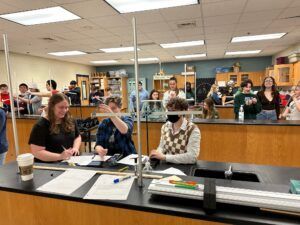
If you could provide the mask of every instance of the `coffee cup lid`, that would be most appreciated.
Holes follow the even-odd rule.
[[[23,153],[25,154],[21,154],[17,156],[17,161],[26,160],[32,159],[35,157],[30,153]]]

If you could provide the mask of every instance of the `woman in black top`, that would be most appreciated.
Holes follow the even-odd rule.
[[[68,97],[61,93],[55,94],[49,99],[48,108],[48,112],[46,117],[41,117],[34,126],[31,132],[29,142],[31,150],[36,159],[47,162],[64,160],[69,158],[73,155],[79,154],[79,148],[81,144],[81,138],[76,122],[72,118],[69,111],[69,101]]]
[[[275,80],[273,77],[265,77],[265,78],[262,85],[262,90],[257,93],[258,100],[259,100],[262,106],[262,111],[257,115],[257,119],[260,120],[276,120],[279,118],[280,112],[280,98],[279,93],[277,90]]]

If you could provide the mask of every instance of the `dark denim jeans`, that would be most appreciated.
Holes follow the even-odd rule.
[[[258,114],[257,115],[257,120],[277,120],[277,115],[275,110],[263,110]]]

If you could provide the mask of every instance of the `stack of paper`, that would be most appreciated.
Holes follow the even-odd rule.
[[[101,157],[98,155],[84,155],[82,156],[73,156],[68,160],[66,160],[66,162],[71,163],[78,164],[76,165],[82,166],[86,166],[92,162],[93,161],[106,161],[112,156],[107,156]]]
[[[57,177],[36,189],[39,191],[55,193],[69,195],[85,183],[90,179],[96,174],[96,171],[87,170],[73,169],[67,169],[66,171]]]
[[[122,176],[108,175],[101,175],[85,196],[84,199],[88,199],[107,200],[127,200],[132,185],[134,180],[134,177],[127,179],[115,184],[113,181],[117,178],[119,178]]]

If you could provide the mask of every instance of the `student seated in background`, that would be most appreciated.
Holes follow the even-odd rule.
[[[186,82],[186,89],[185,87],[186,91],[186,99],[189,100],[193,100],[191,99],[195,100],[195,94],[192,89],[192,86],[190,82]],[[195,101],[188,101],[188,103],[191,107],[192,106],[195,104]]]
[[[251,89],[253,85],[252,81],[248,79],[248,80],[242,82],[241,85],[242,92],[236,95],[234,99],[234,109],[235,117],[237,120],[240,108],[243,107],[244,115],[244,119],[256,119],[256,115],[261,111],[261,105],[259,101],[257,101],[257,97],[255,94],[251,93]]]
[[[172,163],[183,164],[192,164],[196,162],[200,151],[200,137],[201,137],[199,128],[194,124],[186,119],[184,115],[168,115],[168,121],[162,126],[161,130],[161,134],[160,143],[157,149],[151,151],[150,157]],[[167,107],[168,111],[188,111],[188,104],[186,100],[178,97],[172,99],[168,102]]]
[[[286,118],[290,120],[300,120],[300,87],[299,85],[297,86],[292,88],[292,94],[291,96],[292,100],[289,105],[285,110],[282,115],[283,118]]]
[[[236,91],[235,89],[234,91],[235,82],[232,80],[231,80],[227,82],[226,85],[225,90],[224,88],[222,92],[221,90],[222,96],[222,105],[232,104],[234,103],[234,99],[233,98],[234,94]]]
[[[10,110],[10,98],[8,90],[8,86],[5,84],[1,84],[0,87],[0,100],[5,106],[8,110],[9,112]]]
[[[105,97],[104,96],[104,94],[103,90],[100,90],[100,89],[96,87],[92,87],[91,90],[91,92],[89,96],[89,103],[92,104],[99,104],[97,103],[101,102],[101,98]]]
[[[166,117],[163,115],[152,115],[153,112],[164,112],[165,110],[161,101],[156,101],[158,102],[145,102],[143,105],[142,112],[142,116],[145,117],[147,116],[150,120],[160,119],[164,119]],[[153,89],[150,94],[150,96],[149,100],[159,100],[159,93],[157,90]]]
[[[30,148],[33,154],[37,160],[46,162],[57,161],[68,159],[73,155],[79,154],[79,150],[81,143],[81,137],[75,121],[71,116],[69,109],[69,101],[68,97],[61,93],[59,93],[52,96],[49,100],[47,111],[47,116],[40,118],[34,126],[31,132],[29,140]]]
[[[185,94],[182,90],[178,89],[177,84],[177,79],[175,77],[171,77],[169,80],[169,90],[164,93],[163,98],[163,105],[165,109],[168,102],[171,99],[175,97],[183,98],[184,99],[186,98]]]
[[[133,141],[132,140],[133,124],[134,122],[132,117],[124,116],[119,117],[112,114],[116,113],[120,113],[122,104],[121,102],[121,98],[116,96],[111,96],[106,99],[104,104],[99,105],[100,112],[105,113],[111,113],[112,115],[102,121],[99,125],[96,136],[96,144],[95,149],[98,154],[102,157],[106,155],[122,154],[124,157],[128,155],[136,153]]]
[[[211,87],[211,88],[208,94],[207,93],[207,98],[211,98],[213,101],[215,105],[221,105],[221,100],[219,96],[218,95],[218,86],[215,84],[214,83]]]
[[[219,114],[216,108],[215,107],[213,100],[211,98],[207,98],[204,100],[203,107],[203,113],[202,118],[205,119],[219,119]]]
[[[37,115],[40,114],[39,111],[38,111],[42,104],[42,97],[31,94],[31,92],[39,92],[39,89],[38,89],[36,84],[34,83],[30,83],[28,87],[30,92],[29,93],[27,88],[26,92],[26,94],[20,95],[19,95],[18,99],[19,103],[19,107],[21,107],[23,103],[24,104],[26,105],[26,112],[29,114],[33,114]],[[23,92],[20,89],[21,93]],[[27,85],[25,86],[27,87]],[[23,91],[24,93],[24,90]]]

